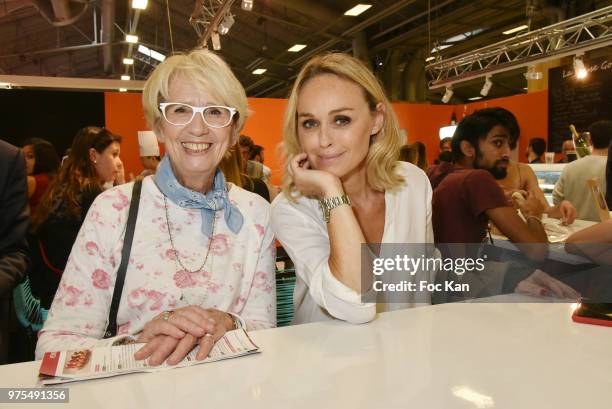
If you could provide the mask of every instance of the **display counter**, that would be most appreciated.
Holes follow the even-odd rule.
[[[552,193],[555,185],[560,176],[562,171],[566,164],[562,163],[557,163],[553,164],[528,164],[533,170],[536,176],[540,188],[543,192],[548,202],[551,206],[554,205],[552,197]]]
[[[263,350],[262,354],[215,363],[149,374],[135,374],[65,385],[70,390],[70,403],[52,406],[64,408],[226,408],[426,408],[430,409],[475,408],[571,408],[608,409],[612,400],[612,328],[573,323],[571,319],[572,305],[565,303],[519,303],[536,300],[530,297],[511,295],[497,298],[508,303],[470,303],[429,306],[380,314],[373,322],[363,325],[351,325],[338,320],[252,332],[252,338]],[[36,387],[37,362],[0,366],[0,377],[3,387]],[[41,404],[19,404],[19,408],[42,408]]]

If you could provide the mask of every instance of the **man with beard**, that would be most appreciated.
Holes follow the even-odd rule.
[[[469,283],[470,289],[466,294],[448,293],[434,294],[434,302],[458,301],[467,298],[489,296],[507,292],[522,292],[534,295],[555,295],[561,298],[577,298],[579,294],[571,288],[538,268],[548,255],[547,236],[541,221],[543,205],[534,194],[528,193],[526,198],[521,197],[518,206],[527,222],[519,217],[514,207],[510,205],[497,181],[505,177],[509,161],[510,145],[517,125],[513,115],[503,108],[489,108],[476,111],[463,119],[459,124],[452,139],[453,164],[441,164],[439,170],[430,175],[433,189],[432,216],[435,243],[444,257],[458,258],[468,256],[474,259],[475,246],[461,246],[461,244],[478,244],[484,242],[487,234],[488,222],[492,221],[506,237],[514,243],[528,260],[514,256],[501,256],[501,263],[488,259],[482,271],[462,274],[437,271],[436,282],[457,280],[459,275],[462,283]],[[441,244],[461,243],[448,246]],[[500,252],[493,250],[492,256]]]
[[[444,166],[432,180],[433,194],[432,204],[434,237],[437,243],[480,243],[485,239],[489,220],[493,222],[505,236],[515,243],[547,243],[547,237],[541,222],[543,204],[531,193],[517,203],[526,221],[521,220],[514,208],[510,205],[497,181],[505,177],[509,161],[511,133],[515,125],[509,112],[501,108],[488,108],[477,111],[466,117],[459,123],[452,140],[454,166]],[[547,254],[547,246],[523,246],[522,250],[528,258],[543,260]]]

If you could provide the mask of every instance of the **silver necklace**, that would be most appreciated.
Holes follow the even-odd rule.
[[[169,212],[167,204],[167,199],[165,195],[163,195],[165,211],[167,228],[171,244],[175,257],[175,259],[183,270],[189,273],[198,273],[203,269],[206,264],[211,247],[215,231],[217,217],[215,211],[213,218],[213,226],[211,236],[209,240],[208,247],[205,257],[203,262],[198,269],[192,271],[187,268],[183,263],[180,258],[179,253],[176,248],[173,238],[170,226],[169,219]]]

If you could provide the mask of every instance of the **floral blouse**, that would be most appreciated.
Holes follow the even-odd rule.
[[[217,212],[211,243],[201,231],[201,215],[199,209],[185,209],[167,200],[167,210],[162,194],[150,176],[143,181],[139,211],[133,243],[117,318],[117,337],[139,334],[146,323],[163,311],[191,305],[217,309],[238,315],[246,324],[248,330],[273,327],[276,323],[275,266],[275,243],[270,226],[270,206],[264,199],[231,184],[229,200],[239,208],[244,217],[244,223],[238,234],[232,233],[225,223],[222,210]],[[117,270],[119,265],[133,184],[129,183],[111,189],[98,196],[91,207],[75,242],[46,322],[39,335],[36,354],[39,359],[46,352],[89,347],[99,344],[108,344],[116,338],[102,339],[107,323]],[[171,229],[173,245],[167,228]]]

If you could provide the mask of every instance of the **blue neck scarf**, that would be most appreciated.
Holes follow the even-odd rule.
[[[213,227],[215,212],[224,208],[224,218],[227,225],[232,232],[236,234],[240,231],[244,221],[243,216],[237,207],[231,204],[229,200],[224,175],[218,168],[214,177],[212,189],[205,194],[188,189],[181,185],[176,178],[172,169],[168,155],[165,155],[158,167],[155,176],[155,182],[162,193],[173,202],[181,207],[189,209],[201,209],[202,221],[201,230],[203,234],[210,238],[213,232]]]

